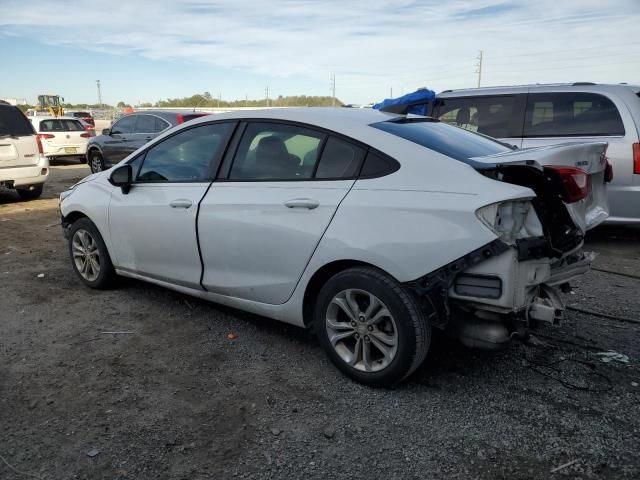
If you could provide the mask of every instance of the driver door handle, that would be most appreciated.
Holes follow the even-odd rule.
[[[291,199],[283,204],[288,208],[305,208],[311,210],[316,208],[319,206],[319,202],[316,200],[308,198],[298,198],[296,199]]]
[[[187,199],[177,199],[170,202],[170,206],[173,208],[180,208],[187,209],[191,207],[192,205],[192,201]]]

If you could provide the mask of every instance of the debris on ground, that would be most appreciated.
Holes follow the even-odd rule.
[[[272,428],[271,429],[271,433],[276,436],[278,436],[281,432],[282,431],[278,428],[274,428],[276,427]]]
[[[601,361],[605,363],[616,362],[625,364],[629,364],[629,358],[627,355],[623,354],[613,351],[608,351],[604,352],[599,352],[594,354],[600,357]]]
[[[86,452],[87,457],[93,458],[97,456],[100,452],[98,449],[94,448],[93,448]]]
[[[330,439],[334,437],[336,432],[334,427],[328,426],[323,429],[323,434],[326,438]]]
[[[237,339],[237,335],[233,333],[229,333],[227,336],[227,337],[229,340],[233,340]]]
[[[550,473],[554,473],[561,470],[573,465],[578,462],[578,459],[575,459],[571,461],[554,468],[550,470]]]
[[[43,273],[41,273],[37,275],[37,278],[44,278],[45,276],[45,274]]]

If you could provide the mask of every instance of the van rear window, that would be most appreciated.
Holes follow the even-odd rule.
[[[461,161],[467,161],[471,158],[506,152],[513,150],[504,144],[479,134],[472,132],[432,119],[402,119],[375,123],[370,126],[418,144],[429,149]]]
[[[52,119],[48,120],[44,120],[40,122],[40,126],[39,128],[41,132],[70,131],[84,131],[84,128],[80,122],[76,120],[64,119]]]
[[[12,106],[0,106],[0,136],[26,136],[36,134],[30,122],[20,110]]]

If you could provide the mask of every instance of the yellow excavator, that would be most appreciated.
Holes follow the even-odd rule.
[[[64,101],[64,98],[57,95],[38,95],[38,101],[39,105],[35,108],[37,112],[46,112],[52,116],[56,117],[64,115],[64,111],[60,100]]]

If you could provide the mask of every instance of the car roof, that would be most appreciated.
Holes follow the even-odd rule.
[[[296,107],[292,108],[281,108],[246,110],[222,113],[211,114],[199,119],[192,120],[189,124],[199,123],[214,120],[235,119],[276,120],[303,123],[347,134],[352,130],[367,127],[371,124],[399,117],[399,115],[372,109],[360,109],[329,107]]]
[[[81,120],[75,117],[61,116],[57,117],[51,116],[37,116],[33,117],[29,117],[32,121],[51,120],[69,120],[78,121]]]
[[[438,96],[447,97],[447,96],[474,95],[485,95],[501,93],[526,93],[530,91],[540,90],[559,89],[567,91],[612,91],[624,89],[640,90],[640,86],[623,83],[617,84],[599,84],[591,82],[575,82],[573,83],[527,84],[523,85],[501,86],[494,86],[475,88],[445,90],[439,93]]]

